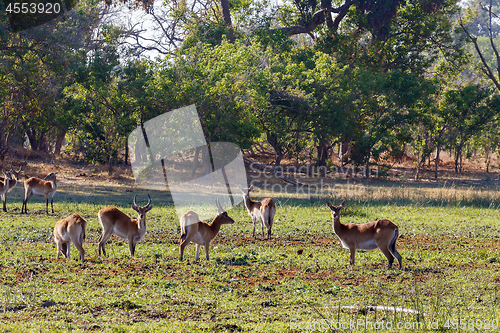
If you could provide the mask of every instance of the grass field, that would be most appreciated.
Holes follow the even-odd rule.
[[[194,261],[195,245],[188,246],[183,263],[178,261],[179,224],[174,210],[164,193],[150,191],[154,207],[147,217],[148,234],[137,246],[135,257],[129,258],[127,242],[113,237],[107,246],[108,258],[97,257],[97,241],[101,228],[97,219],[97,211],[109,204],[119,205],[129,215],[137,216],[130,206],[135,192],[139,194],[138,200],[144,200],[146,192],[132,187],[101,184],[75,185],[67,180],[60,185],[54,204],[56,213],[46,216],[43,200],[33,198],[28,204],[30,215],[20,215],[22,189],[19,185],[9,194],[8,213],[0,212],[0,330],[16,332],[35,331],[71,331],[152,332],[167,331],[186,332],[197,331],[220,332],[258,331],[265,332],[334,331],[338,332],[423,331],[497,331],[500,326],[500,237],[500,197],[496,183],[484,182],[451,183],[359,182],[362,190],[349,189],[344,182],[333,201],[337,203],[346,197],[348,204],[341,218],[341,222],[365,222],[387,217],[401,228],[398,248],[403,257],[404,270],[386,269],[387,261],[380,251],[357,252],[355,267],[348,266],[349,253],[340,244],[332,230],[330,213],[324,202],[327,196],[323,194],[308,196],[290,189],[288,193],[272,193],[278,207],[272,240],[259,239],[251,238],[252,224],[247,212],[240,206],[228,212],[237,223],[223,226],[211,248],[211,260]],[[82,265],[76,260],[78,252],[72,247],[72,260],[56,260],[52,232],[55,221],[78,211],[88,222],[85,248],[87,261]],[[254,197],[262,197],[271,193],[256,191]]]

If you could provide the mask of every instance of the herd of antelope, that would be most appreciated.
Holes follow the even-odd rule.
[[[361,224],[351,223],[343,225],[340,221],[340,212],[345,204],[345,200],[338,206],[334,206],[327,200],[326,205],[331,211],[333,230],[341,242],[342,246],[350,251],[350,265],[354,265],[356,250],[373,250],[378,248],[388,259],[388,268],[391,268],[395,257],[398,261],[400,270],[402,267],[402,258],[396,249],[396,242],[399,236],[399,231],[397,225],[386,219],[381,219],[373,222]],[[109,206],[100,210],[97,215],[102,228],[102,232],[98,240],[98,252],[100,257],[101,252],[106,256],[105,245],[113,234],[128,241],[130,256],[134,255],[137,242],[141,241],[147,231],[146,224],[146,213],[152,209],[151,199],[148,193],[148,203],[142,207],[138,206],[134,195],[132,207],[138,214],[136,219],[131,218],[114,206]],[[180,219],[181,235],[179,241],[179,260],[182,260],[186,246],[192,243],[196,244],[196,260],[199,260],[200,247],[204,246],[206,259],[209,260],[209,248],[211,241],[215,238],[223,224],[233,224],[234,221],[216,200],[216,205],[218,213],[210,224],[200,221],[198,214],[193,211],[187,211]],[[51,173],[43,179],[33,177],[20,180],[23,163],[16,172],[11,165],[9,172],[3,171],[4,177],[0,177],[0,193],[3,203],[3,211],[6,212],[6,200],[7,194],[19,181],[24,183],[25,192],[21,212],[27,214],[27,202],[33,195],[45,198],[47,215],[49,198],[53,214],[53,197],[57,190],[56,173]],[[62,252],[66,258],[70,259],[70,242],[78,249],[80,256],[80,261],[84,263],[84,254],[83,243],[87,222],[77,212],[55,223],[54,240],[57,246],[57,260]],[[265,198],[260,201],[252,200],[249,195],[254,185],[247,189],[241,189],[245,206],[253,222],[253,237],[255,237],[256,220],[260,220],[262,236],[264,238],[264,228],[267,228],[267,238],[270,239],[276,208],[274,201],[270,198]]]

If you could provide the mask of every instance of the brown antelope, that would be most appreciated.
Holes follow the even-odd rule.
[[[344,200],[340,206],[334,206],[328,201],[325,202],[331,211],[333,230],[340,240],[343,247],[350,250],[350,264],[354,266],[355,258],[355,254],[356,250],[373,250],[379,248],[383,254],[387,257],[389,263],[388,267],[391,268],[394,260],[393,254],[398,260],[400,269],[402,268],[402,258],[396,249],[396,242],[398,238],[398,227],[393,223],[387,219],[383,219],[363,224],[349,223],[351,224],[344,224],[340,223],[340,210],[346,205]]]
[[[192,211],[189,211],[183,214],[180,220],[181,232],[181,236],[179,240],[180,246],[179,254],[180,252],[179,260],[183,260],[184,248],[192,242],[196,244],[196,260],[199,260],[199,254],[201,246],[204,246],[205,250],[206,259],[209,260],[209,248],[211,241],[215,238],[223,224],[233,224],[234,220],[224,211],[217,199],[216,203],[218,211],[217,215],[213,220],[211,224],[208,224],[199,220],[198,214]]]
[[[2,197],[4,211],[6,211],[6,207],[5,209],[6,203],[6,194],[10,187],[9,188],[11,180],[12,182],[12,177],[11,173],[3,171],[4,176],[0,181],[0,193],[1,199]]]
[[[25,196],[23,202],[21,213],[27,213],[27,202],[32,196],[45,197],[46,207],[46,212],[48,215],[48,201],[50,198],[52,213],[54,213],[53,204],[53,197],[57,190],[56,176],[57,172],[55,173],[51,173],[43,179],[41,179],[34,177],[29,178],[24,181],[25,192]]]
[[[19,178],[23,165],[22,163],[18,171],[15,171],[12,166],[12,162],[10,167],[11,171],[10,171],[12,176],[10,180],[9,181],[9,186],[8,191],[1,195],[1,196],[3,203],[3,211],[6,212],[6,198],[7,192],[10,192],[14,186],[18,183],[20,176]],[[3,183],[4,181],[4,177],[0,177],[0,182]]]
[[[271,231],[276,211],[276,207],[273,199],[269,198],[262,199],[261,201],[256,201],[252,200],[249,196],[250,191],[255,187],[252,184],[248,189],[244,190],[240,188],[243,194],[245,206],[252,219],[253,225],[253,237],[255,238],[256,219],[261,221],[262,238],[264,235],[264,225],[267,229],[267,238],[270,239],[271,237]]]
[[[57,222],[54,228],[54,240],[57,246],[57,254],[56,258],[58,260],[61,252],[66,258],[70,259],[70,242],[72,242],[78,250],[80,254],[80,261],[84,263],[84,256],[85,252],[82,246],[85,237],[85,233],[87,222],[77,213],[75,213]]]
[[[99,243],[98,247],[99,257],[101,254],[101,249],[105,257],[106,256],[105,245],[113,233],[114,234],[129,241],[129,251],[131,256],[134,256],[136,243],[140,241],[146,233],[146,213],[152,209],[151,199],[148,193],[148,202],[146,206],[140,208],[136,203],[136,194],[134,197],[132,207],[138,214],[137,219],[133,219],[128,216],[113,206],[109,206],[99,211],[98,217],[103,229],[98,241]]]

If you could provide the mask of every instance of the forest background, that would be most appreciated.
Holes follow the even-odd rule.
[[[271,156],[271,164],[289,163],[331,167],[339,163],[357,168],[378,165],[384,173],[393,163],[411,155],[418,179],[424,165],[434,165],[434,178],[438,177],[440,152],[445,151],[454,159],[454,172],[461,172],[465,160],[483,158],[487,172],[499,167],[490,163],[500,148],[500,108],[499,1],[387,1],[365,0],[341,1],[287,1],[274,3],[250,0],[135,2],[82,0],[63,15],[47,23],[24,29],[38,22],[21,20],[15,27],[6,1],[0,15],[0,161],[16,147],[32,152],[65,157],[90,164],[107,164],[110,174],[116,164],[130,164],[127,135],[146,121],[173,109],[192,104],[197,106],[207,141],[226,141],[238,144],[248,156]],[[123,20],[123,12],[130,10],[149,19],[149,23]]]

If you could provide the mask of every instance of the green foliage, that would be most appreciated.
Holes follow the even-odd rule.
[[[460,170],[459,161],[465,145],[476,133],[480,133],[491,120],[497,115],[500,110],[498,103],[498,95],[491,95],[491,90],[477,85],[470,85],[459,89],[450,90],[446,92],[443,100],[440,104],[441,109],[448,125],[448,136],[447,145],[454,150],[456,155],[455,168],[456,172]]]
[[[257,44],[247,47],[238,41],[234,45],[224,41],[219,45],[200,44],[185,51],[173,63],[168,60],[163,61],[159,70],[155,72],[154,78],[148,85],[148,94],[155,94],[155,106],[159,113],[178,108],[186,105],[195,104],[199,113],[205,135],[209,141],[225,141],[237,143],[243,148],[248,148],[255,138],[259,137],[259,130],[255,126],[255,112],[267,103],[268,85],[269,77],[261,67],[266,55]]]
[[[165,20],[172,19],[183,32],[183,41],[176,40],[169,56],[154,61],[121,59],[124,28],[100,20],[97,2],[83,1],[75,8],[74,15],[19,34],[6,32],[7,17],[1,13],[0,100],[4,108],[0,116],[0,159],[9,143],[27,135],[33,149],[50,152],[56,150],[55,139],[70,138],[68,151],[88,162],[97,163],[116,161],[123,152],[128,133],[139,124],[168,111],[191,104],[196,104],[207,140],[235,142],[244,149],[250,148],[258,141],[265,141],[274,149],[276,165],[285,157],[294,157],[296,162],[316,159],[322,166],[338,143],[348,144],[351,152],[351,163],[357,166],[386,163],[386,157],[405,154],[405,147],[411,146],[422,162],[438,147],[452,148],[460,156],[463,148],[486,132],[495,134],[483,124],[499,116],[489,92],[477,88],[473,93],[469,83],[447,87],[466,67],[468,59],[460,38],[453,34],[453,20],[459,9],[455,1],[359,1],[348,10],[337,30],[322,24],[309,35],[291,38],[276,26],[306,25],[321,8],[342,6],[343,1],[294,1],[272,6],[264,1],[237,0],[229,2],[233,21],[231,29],[226,25],[217,2],[208,2],[203,10],[186,2],[165,2]],[[234,43],[228,42],[230,31],[234,31]]]

